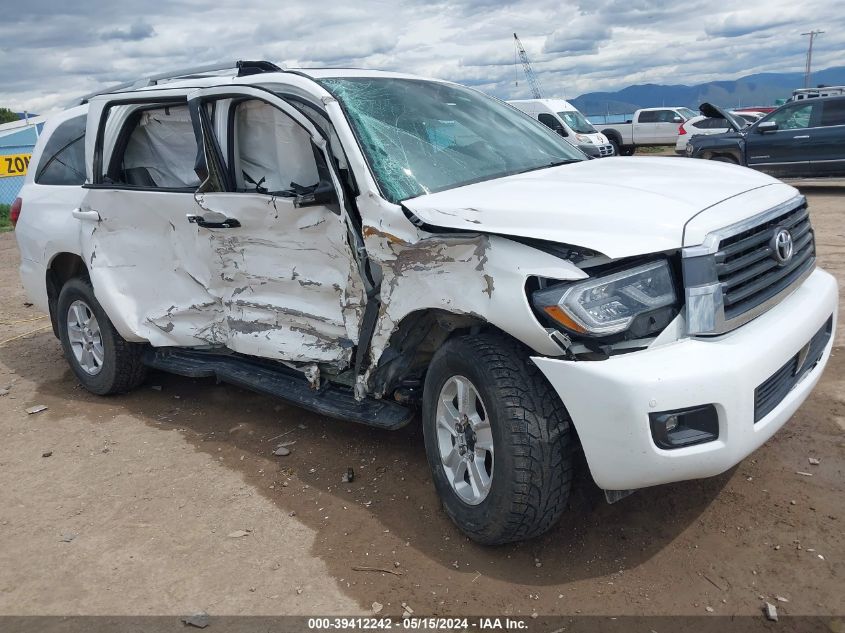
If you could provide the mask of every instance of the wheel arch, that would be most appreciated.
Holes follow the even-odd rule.
[[[422,387],[428,367],[438,349],[447,341],[457,336],[487,333],[494,334],[519,345],[526,346],[516,338],[479,315],[455,313],[436,308],[424,308],[412,312],[404,316],[390,337],[388,344],[382,353],[372,374],[371,383],[373,392],[391,397],[395,391],[397,397],[404,400],[415,400],[422,392]]]
[[[451,313],[440,308],[422,308],[406,314],[399,322],[389,338],[388,342],[380,356],[371,378],[372,391],[379,394],[390,394],[403,387],[407,387],[409,399],[415,399],[416,392],[421,393],[426,370],[437,349],[451,337],[459,334],[477,332],[491,327],[501,332],[479,315]]]
[[[623,144],[622,140],[621,135],[618,131],[612,128],[602,129],[600,132],[610,140],[614,142],[621,148]]]
[[[741,164],[740,159],[734,151],[730,150],[710,150],[704,157],[710,160],[724,159],[735,164]]]
[[[53,256],[46,269],[45,281],[48,300],[49,314],[55,337],[59,337],[57,310],[58,298],[62,288],[70,279],[77,277],[90,278],[89,272],[82,257],[75,253],[69,252],[60,252]]]

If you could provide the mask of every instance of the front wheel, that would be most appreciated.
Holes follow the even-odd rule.
[[[450,339],[435,355],[427,372],[423,400],[423,429],[427,456],[436,488],[447,514],[470,539],[485,544],[498,544],[530,538],[544,533],[557,522],[567,503],[572,475],[570,419],[561,401],[546,379],[528,357],[528,351],[521,345],[502,336],[483,334]]]
[[[143,346],[126,341],[117,332],[97,300],[90,282],[82,278],[73,278],[62,287],[57,304],[57,315],[59,336],[65,356],[78,379],[86,389],[98,395],[106,395],[126,392],[139,385],[145,377],[146,369],[142,361]]]

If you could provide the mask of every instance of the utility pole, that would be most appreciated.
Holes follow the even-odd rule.
[[[815,36],[822,34],[825,31],[817,30],[813,30],[800,34],[803,36],[809,36],[809,44],[806,63],[804,82],[804,88],[809,88],[810,86],[812,63],[812,55]]]

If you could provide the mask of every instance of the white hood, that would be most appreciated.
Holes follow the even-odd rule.
[[[718,162],[670,157],[620,158],[592,160],[495,179],[406,200],[403,204],[420,219],[431,226],[534,238],[585,247],[615,258],[672,250],[682,246],[684,227],[692,217],[722,201],[754,189],[779,184],[776,179],[752,170]],[[748,217],[766,208],[748,208]]]

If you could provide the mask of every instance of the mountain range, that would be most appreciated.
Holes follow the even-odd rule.
[[[761,73],[749,75],[732,81],[714,81],[691,86],[683,85],[642,84],[629,86],[615,92],[597,92],[587,93],[569,101],[585,115],[630,113],[639,108],[666,106],[685,106],[697,110],[700,103],[709,102],[725,107],[741,107],[775,105],[776,100],[788,98],[794,89],[803,86],[804,76],[802,72],[787,73]],[[845,66],[816,71],[812,74],[812,85],[845,85]]]

